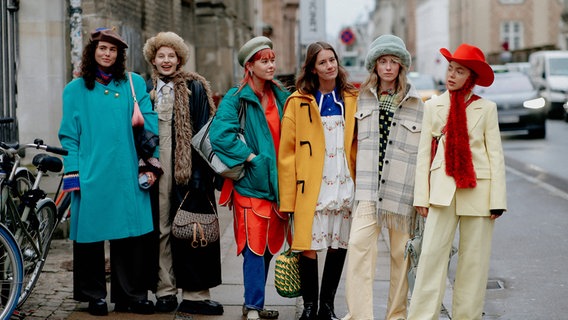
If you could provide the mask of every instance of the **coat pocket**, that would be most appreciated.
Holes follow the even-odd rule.
[[[398,120],[397,122],[401,129],[395,133],[397,134],[394,138],[397,147],[407,153],[412,154],[416,154],[418,150],[418,146],[419,144],[422,124],[415,121],[407,120]]]
[[[360,110],[355,113],[355,117],[357,120],[358,136],[358,140],[363,140],[369,138],[372,124],[372,114],[374,110]]]

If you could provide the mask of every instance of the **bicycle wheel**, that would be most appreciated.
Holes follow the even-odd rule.
[[[32,172],[27,169],[22,169],[17,171],[15,175],[14,180],[12,191],[12,196],[17,207],[19,206],[21,199],[22,195],[29,190],[31,190],[35,181],[35,177]]]
[[[23,285],[18,304],[18,308],[24,303],[31,293],[39,277],[49,250],[52,234],[55,227],[57,209],[53,201],[49,200],[40,203],[34,214],[30,214],[26,225],[29,236],[25,236],[21,244],[21,249],[24,268],[24,274]]]
[[[0,319],[8,319],[14,311],[17,305],[21,289],[23,276],[23,268],[21,255],[17,245],[11,233],[2,225],[0,225]]]

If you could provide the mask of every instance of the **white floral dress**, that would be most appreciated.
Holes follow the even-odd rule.
[[[334,92],[322,95],[319,91],[316,95],[323,125],[325,140],[325,156],[321,186],[312,227],[312,237],[311,250],[322,250],[330,247],[335,249],[340,248],[347,249],[351,222],[350,218],[354,200],[354,183],[349,170],[344,148],[344,105],[338,93]]]

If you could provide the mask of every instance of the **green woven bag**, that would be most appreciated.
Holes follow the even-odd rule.
[[[283,297],[290,298],[294,298],[301,295],[301,290],[299,270],[299,262],[300,254],[297,252],[293,252],[289,249],[281,253],[275,260],[275,286],[278,294]]]

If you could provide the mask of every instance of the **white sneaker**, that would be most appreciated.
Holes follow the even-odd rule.
[[[249,310],[247,314],[247,320],[258,320],[260,319],[259,314],[257,310]]]

